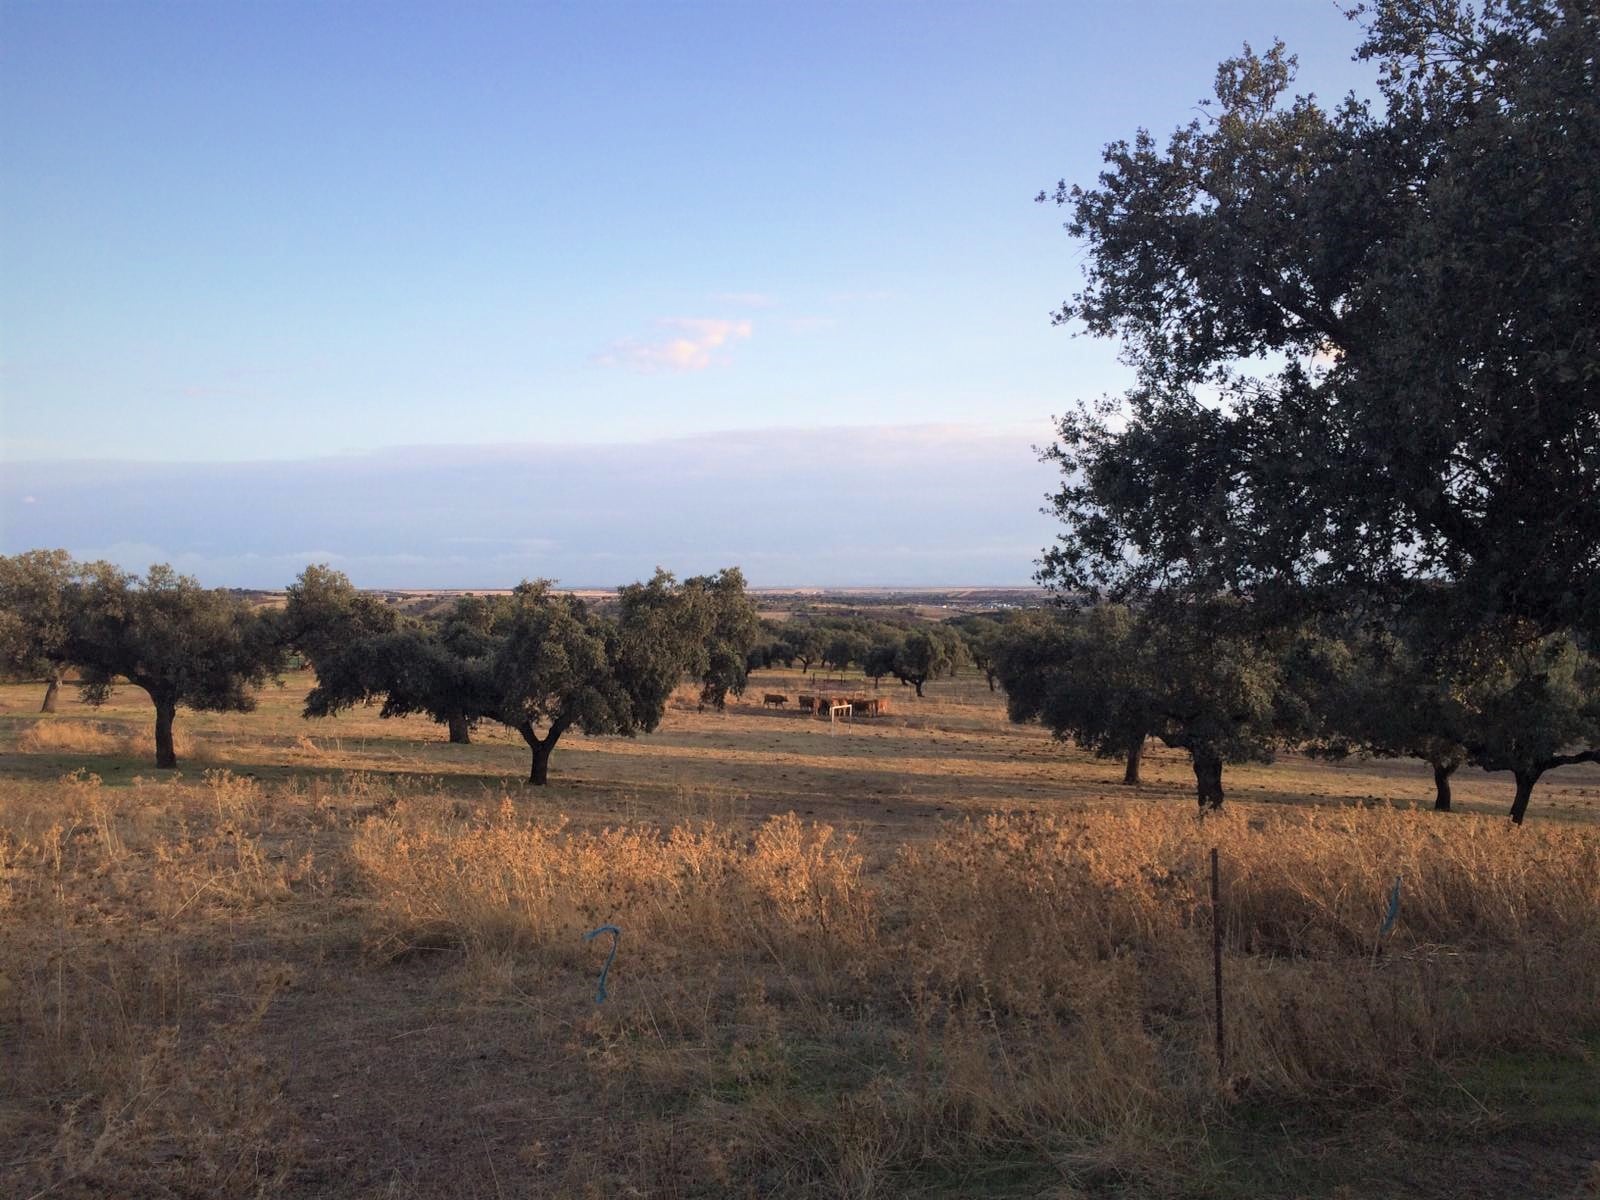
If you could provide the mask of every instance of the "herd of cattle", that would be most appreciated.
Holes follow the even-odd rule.
[[[890,703],[887,698],[821,694],[800,694],[797,698],[797,708],[809,713],[831,715],[834,709],[847,710],[849,716],[872,717],[889,712]],[[763,699],[763,707],[783,708],[789,703],[787,694],[765,693]]]

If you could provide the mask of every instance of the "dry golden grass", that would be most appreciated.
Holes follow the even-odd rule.
[[[1238,772],[1227,812],[1198,819],[1180,758],[1154,753],[1146,789],[1116,787],[1117,770],[1003,723],[987,690],[963,684],[896,717],[831,735],[825,723],[739,704],[722,715],[675,708],[657,738],[563,743],[552,789],[523,789],[524,751],[491,730],[472,747],[448,747],[434,728],[362,714],[311,726],[292,716],[297,694],[269,692],[251,716],[182,715],[178,728],[216,760],[161,774],[127,741],[146,719],[132,694],[101,713],[10,721],[0,808],[0,1194],[62,1196],[1320,1195],[1315,1178],[1243,1187],[1301,1144],[1331,1193],[1452,1196],[1482,1161],[1463,1151],[1513,1126],[1543,1076],[1583,1078],[1600,1020],[1600,830],[1586,820],[1600,776],[1574,770],[1519,829],[1494,816],[1412,811],[1423,775],[1387,764],[1285,763]],[[1566,1125],[1540,1131],[1536,1158],[1502,1168],[1503,1195],[1537,1167],[1554,1196],[1583,1178],[1600,1138]],[[1212,1045],[1208,852],[1221,851],[1229,1064],[1219,1074]],[[581,936],[604,922],[623,930],[604,1006],[593,998],[610,939]],[[1600,1100],[1578,1084],[1549,1102],[1600,1128]],[[1383,1156],[1338,1130],[1371,1120],[1395,1127]],[[1396,874],[1403,878],[1400,925],[1379,943],[1383,905]],[[1240,1155],[1260,1112],[1270,1113],[1271,1152]],[[1500,808],[1489,779],[1462,787],[1467,807]]]
[[[16,749],[23,753],[50,753],[69,756],[123,756],[144,759],[154,759],[154,732],[140,734],[111,728],[102,723],[80,720],[39,719],[23,728],[16,738]],[[180,759],[195,762],[211,761],[208,747],[183,733],[174,731],[174,749]]]
[[[214,772],[199,787],[152,783],[113,792],[92,774],[78,770],[49,788],[0,782],[0,909],[11,921],[0,957],[0,1002],[12,1071],[0,1093],[0,1141],[32,1149],[30,1157],[8,1164],[24,1195],[189,1194],[267,1196],[282,1181],[290,1134],[275,1073],[250,1036],[293,968],[227,960],[210,944],[215,922],[258,912],[286,896],[310,874],[310,862],[272,861],[260,838],[241,826],[248,800],[230,772]]]
[[[966,823],[901,850],[882,877],[866,881],[855,848],[826,828],[774,817],[747,835],[713,827],[577,832],[517,813],[510,803],[470,821],[432,820],[404,808],[361,827],[353,851],[382,915],[384,951],[446,940],[463,948],[480,975],[517,989],[530,970],[572,970],[587,957],[580,934],[603,921],[625,929],[624,969],[597,1035],[613,1041],[611,1069],[694,1095],[756,1051],[736,1040],[721,1063],[682,1053],[718,1041],[718,1022],[699,1006],[733,1008],[729,1031],[758,1020],[760,1053],[777,1057],[760,1102],[678,1121],[695,1147],[720,1146],[734,1178],[776,1172],[795,1189],[867,1194],[896,1189],[936,1162],[946,1170],[1023,1150],[1071,1179],[1111,1169],[1156,1185],[1178,1176],[1199,1113],[1220,1117],[1239,1095],[1303,1103],[1355,1088],[1397,1095],[1418,1070],[1469,1055],[1540,1047],[1568,1049],[1595,1021],[1600,988],[1600,839],[1588,830],[1525,827],[1384,810],[1238,812],[1205,818],[1160,806]],[[866,1037],[898,1062],[857,1087],[829,1088],[823,1105],[787,1076],[795,1038],[847,1047]],[[1221,1078],[1212,1055],[1208,850],[1222,854],[1231,1057]],[[1377,937],[1389,885],[1403,877],[1402,922],[1388,939]],[[783,988],[786,1001],[740,999],[735,976]],[[872,1012],[871,1036],[860,1029],[859,1011]]]

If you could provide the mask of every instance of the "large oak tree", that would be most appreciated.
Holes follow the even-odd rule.
[[[1281,45],[1223,63],[1205,113],[1162,141],[1144,130],[1107,148],[1099,181],[1042,194],[1069,209],[1068,229],[1086,248],[1086,281],[1056,317],[1121,341],[1139,382],[1121,401],[1085,405],[1062,420],[1051,456],[1065,471],[1053,504],[1065,527],[1041,566],[1047,582],[1130,595],[1161,586],[1247,591],[1262,602],[1286,592],[1300,605],[1310,593],[1385,595],[1421,580],[1453,580],[1463,622],[1526,619],[1546,633],[1573,626],[1600,635],[1600,177],[1600,8],[1585,0],[1383,0],[1366,8],[1359,55],[1380,67],[1378,102],[1347,98],[1331,105],[1291,92],[1295,62]]]

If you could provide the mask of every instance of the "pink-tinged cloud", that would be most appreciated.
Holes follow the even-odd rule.
[[[658,322],[663,328],[676,331],[676,335],[657,341],[643,342],[627,339],[618,342],[595,358],[601,365],[622,367],[647,373],[662,371],[700,371],[726,359],[718,352],[736,342],[748,339],[753,333],[753,323],[748,319],[701,318],[670,318]]]

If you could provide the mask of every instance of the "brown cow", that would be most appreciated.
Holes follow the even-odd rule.
[[[782,694],[769,694],[764,694],[763,703],[763,707],[781,707],[787,704],[787,696]]]

